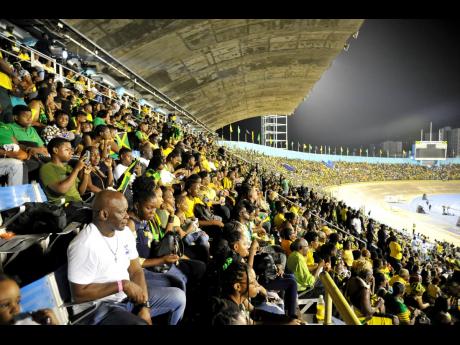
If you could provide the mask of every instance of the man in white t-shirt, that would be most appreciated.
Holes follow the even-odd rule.
[[[358,216],[359,215],[355,213],[353,218],[351,222],[351,224],[357,234],[360,235],[362,231],[361,228],[361,222]]]
[[[147,286],[143,270],[140,264],[134,237],[127,226],[128,218],[128,204],[122,193],[106,190],[96,194],[93,205],[93,222],[84,228],[70,244],[68,250],[68,277],[74,302],[81,303],[92,301],[100,302],[98,308],[83,322],[90,324],[152,324],[151,319],[153,312],[157,315],[172,312],[170,323],[175,324],[181,319],[186,303],[178,297],[175,290],[159,295]],[[76,313],[81,312],[86,306],[74,306]],[[179,288],[178,293],[183,293]]]

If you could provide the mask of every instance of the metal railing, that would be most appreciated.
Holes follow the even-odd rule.
[[[328,325],[332,324],[332,305],[334,304],[336,308],[344,322],[348,325],[362,325],[358,318],[337,286],[331,277],[328,272],[322,272],[319,277],[325,289],[325,310],[324,325]]]

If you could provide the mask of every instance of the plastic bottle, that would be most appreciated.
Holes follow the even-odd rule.
[[[320,295],[318,299],[317,305],[317,309],[316,318],[318,322],[322,322],[324,321],[325,311],[325,304],[324,300],[323,295]]]

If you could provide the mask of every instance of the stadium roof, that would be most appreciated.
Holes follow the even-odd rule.
[[[171,19],[152,20],[114,19],[71,19],[64,21],[105,50],[112,56],[136,73],[212,129],[216,129],[239,120],[271,114],[291,115],[347,43],[351,36],[359,30],[364,20],[336,19],[284,19],[280,20],[246,19],[175,20]]]

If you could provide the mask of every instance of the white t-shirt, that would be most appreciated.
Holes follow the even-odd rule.
[[[139,257],[136,247],[135,238],[130,230],[127,226],[123,230],[115,231],[114,237],[104,237],[95,225],[92,223],[88,225],[73,239],[68,248],[67,254],[68,258],[68,280],[73,283],[85,285],[93,283],[104,283],[130,279],[128,269],[130,265],[130,261]],[[124,292],[119,292],[100,299],[98,300],[111,300],[119,302],[127,297]],[[76,313],[83,311],[87,307],[83,306],[79,307],[73,307]]]
[[[361,223],[359,219],[360,218],[353,218],[352,221],[352,225],[357,233],[360,234],[361,234]]]

